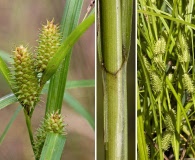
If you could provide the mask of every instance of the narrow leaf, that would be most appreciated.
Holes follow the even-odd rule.
[[[69,67],[70,62],[71,58],[72,50],[71,48],[70,50],[67,54],[67,55],[59,67],[54,76],[51,77],[50,84],[48,94],[47,102],[46,113],[52,111],[50,112],[58,110],[61,111],[63,99],[64,92],[66,84]],[[73,30],[77,27],[83,4],[83,0],[67,0],[66,3],[64,10],[63,19],[62,17],[60,28],[61,26],[61,30],[63,37],[62,39],[65,40],[71,34]]]
[[[0,138],[0,145],[2,143],[9,129],[16,118],[18,114],[22,109],[22,106],[19,106],[14,113],[8,124],[2,134]]]
[[[94,87],[95,85],[95,80],[80,80],[78,81],[68,81],[66,85],[66,89],[81,88],[90,87]]]
[[[40,160],[60,160],[66,140],[66,137],[65,136],[54,133],[49,133],[46,138],[42,151]]]
[[[9,94],[1,98],[0,99],[0,110],[13,103],[17,102],[17,99],[14,94]]]
[[[0,72],[4,77],[9,85],[11,86],[10,75],[10,71],[7,66],[3,59],[0,57]]]
[[[64,96],[64,99],[72,108],[86,119],[93,129],[95,129],[95,122],[93,117],[92,119],[92,117],[84,107],[73,97],[68,93],[66,92]]]
[[[2,50],[0,50],[0,56],[4,61],[8,63],[12,61],[14,61],[12,60],[14,59],[10,58],[10,55],[4,51]]]
[[[75,29],[70,35],[62,44],[60,48],[59,48],[57,52],[51,60],[50,60],[41,80],[41,85],[45,84],[47,80],[49,80],[51,77],[56,71],[63,60],[66,56],[67,54],[76,42],[85,31],[94,23],[95,19],[95,14],[92,14]]]
[[[66,89],[82,88],[87,87],[94,87],[95,83],[95,81],[93,80],[83,80],[79,81],[68,81],[66,85]],[[18,101],[14,94],[12,93],[9,94],[0,98],[0,110],[16,102],[18,102]],[[49,81],[44,87],[42,91],[42,95],[43,94],[47,93],[49,86]]]

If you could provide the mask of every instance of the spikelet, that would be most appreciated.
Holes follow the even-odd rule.
[[[59,31],[59,26],[58,26],[54,24],[54,20],[50,21],[47,21],[47,24],[45,25],[43,25],[41,32],[39,36],[37,52],[36,68],[36,72],[39,73],[44,72],[44,71],[46,68],[49,60],[51,59],[58,49],[60,45],[61,37],[61,35]]]
[[[169,149],[173,136],[174,135],[170,132],[165,132],[165,134],[164,134],[161,142],[162,144],[162,149],[165,151]]]
[[[150,76],[152,87],[153,92],[157,94],[161,92],[163,88],[162,83],[162,81],[159,77],[155,72],[152,72],[150,75]]]
[[[39,98],[39,86],[37,77],[35,71],[33,67],[33,61],[32,56],[28,51],[28,49],[21,45],[21,46],[18,47],[13,51],[14,55],[13,59],[14,59],[13,67],[12,80],[14,88],[15,94],[22,106],[25,108],[28,114],[35,105]]]
[[[179,55],[178,53],[178,55],[179,61],[182,62],[186,63],[190,61],[190,56],[189,52],[188,45],[184,36],[182,34],[180,42],[177,43],[177,47]]]
[[[34,146],[35,155],[36,159],[39,159],[40,157],[41,152],[47,135],[47,133],[51,132],[53,133],[57,133],[62,135],[66,135],[65,128],[65,124],[64,124],[62,116],[57,112],[49,114],[48,114],[46,118],[42,123],[40,127],[38,128],[35,137]]]
[[[174,112],[170,111],[170,113],[169,111],[165,118],[165,124],[167,131],[168,131],[174,134],[175,132],[175,126],[174,128],[175,125],[174,124],[176,120]]]
[[[192,80],[188,74],[186,72],[183,76],[183,83],[185,88],[189,93],[193,94],[195,90],[195,88]]]
[[[165,71],[166,67],[165,63],[162,58],[162,55],[157,55],[159,56],[155,56],[153,60],[155,65],[156,66],[158,70],[162,72]]]
[[[144,55],[143,57],[143,61],[145,66],[149,73],[150,72],[153,70],[151,70],[151,66],[146,57]]]
[[[159,39],[155,44],[154,48],[154,52],[156,55],[163,54],[165,53],[166,45],[165,39],[163,37],[159,38]]]

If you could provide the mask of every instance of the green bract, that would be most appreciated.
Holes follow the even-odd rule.
[[[37,132],[35,138],[34,147],[35,155],[36,159],[39,159],[40,157],[41,152],[47,135],[47,133],[51,132],[53,133],[57,133],[61,135],[66,135],[65,128],[65,124],[63,122],[63,117],[62,119],[61,114],[57,114],[59,113],[57,112],[49,114],[48,113],[46,120],[45,118],[41,125],[37,130]]]

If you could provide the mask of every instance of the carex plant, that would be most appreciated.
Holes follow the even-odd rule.
[[[194,38],[193,36],[195,27],[193,24],[194,1],[152,1],[138,0],[138,30],[137,34],[138,50],[138,80],[137,84],[138,116],[138,155],[139,159],[161,159],[176,159],[176,160],[195,157],[195,125],[194,121],[195,113],[195,101],[194,96],[195,92],[194,77]]]
[[[47,21],[47,24],[42,26],[40,33],[38,42],[38,46],[36,50],[36,55],[31,53],[28,48],[23,45],[17,46],[13,52],[13,65],[11,74],[13,91],[18,100],[23,107],[25,112],[26,116],[31,117],[36,104],[39,100],[40,94],[44,84],[40,85],[40,80],[46,67],[47,67],[48,62],[53,56],[59,48],[61,39],[61,36],[58,25],[54,24],[54,20],[51,21]],[[60,114],[56,111],[55,113],[48,114],[46,118],[43,121],[35,136],[35,140],[32,144],[34,150],[35,158],[38,159],[40,158],[40,155],[48,132],[58,133],[64,135],[65,135],[65,125],[62,118]]]
[[[17,46],[13,49],[13,60],[11,70],[10,70],[5,62],[9,58],[4,59],[0,57],[0,71],[11,88],[14,94],[10,94],[5,96],[0,99],[0,110],[10,104],[18,101],[21,105],[17,109],[0,137],[0,144],[2,143],[10,127],[20,110],[23,108],[25,118],[30,140],[35,157],[35,159],[60,159],[62,154],[66,139],[66,131],[61,112],[63,98],[66,85],[66,79],[68,72],[71,54],[71,50],[73,46],[84,32],[94,23],[95,17],[94,11],[88,16],[86,16],[82,23],[77,26],[80,14],[82,8],[83,0],[79,1],[75,0],[67,0],[62,20],[60,27],[54,23],[54,20],[48,21],[41,28],[38,41],[38,45],[34,52],[26,46],[21,44]],[[47,93],[48,89],[47,105],[46,106],[44,119],[34,135],[32,130],[31,119],[35,108],[40,99],[41,94]],[[93,119],[85,109],[81,105],[77,105],[77,111],[84,116],[94,129],[94,123]],[[86,86],[82,81],[78,81],[80,87]],[[89,80],[87,86],[91,86],[93,80]],[[73,97],[69,96],[69,99],[76,101]],[[1,52],[2,57],[6,55]],[[72,102],[71,106],[75,106]],[[53,92],[54,88],[56,92]]]

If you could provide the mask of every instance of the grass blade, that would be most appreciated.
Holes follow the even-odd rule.
[[[0,145],[2,143],[9,129],[16,118],[18,114],[22,109],[22,106],[19,106],[14,113],[8,124],[5,129],[0,138]]]
[[[94,23],[95,19],[95,14],[92,14],[75,29],[70,35],[62,44],[60,48],[59,48],[57,52],[49,62],[47,67],[44,73],[43,74],[43,78],[42,76],[41,83],[42,85],[45,84],[46,81],[50,79],[53,74],[55,73],[59,66],[67,55],[67,54],[76,42],[85,31]]]
[[[10,55],[6,52],[2,50],[0,50],[0,56],[5,62],[10,63],[8,62],[12,61],[12,58],[10,58]]]
[[[72,108],[86,119],[93,129],[95,129],[95,122],[93,117],[92,119],[92,117],[84,107],[72,96],[68,93],[66,92],[64,96],[64,99]]]
[[[139,95],[139,87],[137,87],[137,111],[139,114],[138,113],[137,124],[137,136],[138,142],[139,158],[142,160],[148,160],[148,154],[147,150],[146,139],[144,131],[143,116],[141,112],[140,98]]]
[[[11,86],[10,73],[10,71],[7,66],[3,59],[0,57],[0,72],[4,77],[9,85]]]
[[[66,89],[81,88],[90,87],[94,87],[95,85],[95,80],[80,80],[78,81],[68,81],[66,85]]]
[[[40,160],[60,160],[66,140],[66,137],[58,134],[53,133],[49,133],[46,138],[42,151]]]
[[[63,98],[65,88],[67,79],[67,75],[68,73],[70,60],[72,51],[70,50],[59,68],[60,68],[51,79],[50,81],[51,81],[49,89],[47,101],[47,105],[46,112],[48,112],[50,110],[58,110],[60,111],[61,109]],[[78,23],[83,2],[83,0],[79,1],[75,0],[67,0],[61,25],[61,31],[63,34],[63,39],[66,39],[70,33],[74,30]]]
[[[69,89],[77,88],[90,87],[94,87],[95,83],[95,81],[93,80],[83,80],[81,81],[68,81],[66,85],[66,88]],[[14,94],[11,93],[7,95],[0,98],[0,110],[8,106],[9,105],[14,103],[18,101]],[[43,94],[47,93],[49,87],[49,83],[47,83],[44,87],[42,91],[42,95]]]
[[[173,21],[179,23],[186,25],[190,27],[195,30],[195,25],[193,24],[180,19],[174,18],[169,16],[156,13],[147,11],[139,10],[136,12],[141,13],[142,13],[153,16],[160,17]]]
[[[17,102],[17,99],[14,94],[9,94],[1,98],[0,99],[0,110],[13,103]]]

